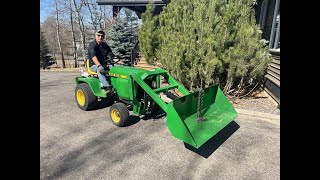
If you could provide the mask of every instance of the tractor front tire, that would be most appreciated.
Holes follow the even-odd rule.
[[[110,108],[110,117],[113,123],[117,126],[122,127],[126,125],[129,121],[129,111],[126,105],[122,103],[114,103]]]
[[[75,97],[77,104],[79,108],[85,111],[90,110],[95,107],[95,106],[97,102],[97,98],[93,93],[90,88],[88,84],[84,83],[81,83],[77,85],[75,91]]]

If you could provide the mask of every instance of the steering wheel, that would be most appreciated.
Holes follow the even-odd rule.
[[[114,64],[118,64],[123,65],[123,63],[119,62],[123,59],[125,59],[118,56],[113,56],[113,58],[109,56],[107,56],[105,62],[104,60],[104,64],[109,65],[115,66],[114,65]],[[115,58],[119,60],[115,61],[112,59]]]

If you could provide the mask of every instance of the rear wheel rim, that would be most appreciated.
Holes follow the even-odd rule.
[[[85,97],[83,91],[79,89],[79,91],[78,89],[76,95],[77,93],[77,100],[80,106],[83,106],[85,103]]]
[[[118,111],[115,109],[113,109],[111,113],[112,119],[115,123],[119,123],[120,121],[120,116],[119,111]]]

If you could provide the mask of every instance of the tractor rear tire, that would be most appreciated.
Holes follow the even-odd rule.
[[[110,108],[110,117],[114,125],[121,127],[126,126],[129,121],[129,111],[126,105],[122,103],[114,103]]]
[[[75,90],[75,97],[78,107],[83,110],[86,111],[90,110],[94,108],[97,102],[97,98],[93,93],[90,88],[88,84],[84,83],[79,83],[81,84],[78,84]]]

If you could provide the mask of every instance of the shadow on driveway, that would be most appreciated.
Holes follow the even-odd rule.
[[[235,122],[233,121],[231,122],[219,132],[211,138],[204,144],[199,148],[197,149],[194,147],[186,143],[184,143],[185,147],[190,150],[206,158],[207,158],[218,148],[236,131],[241,127]]]

